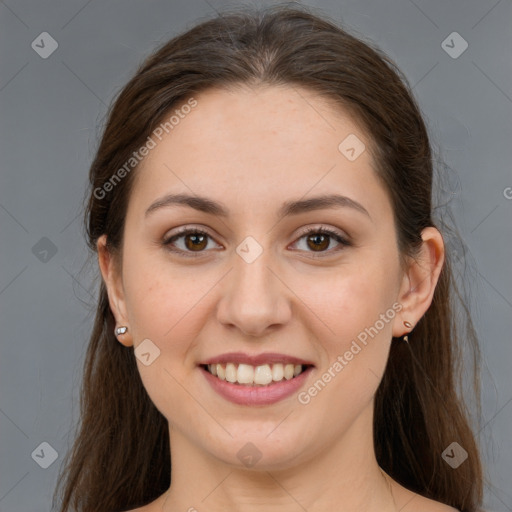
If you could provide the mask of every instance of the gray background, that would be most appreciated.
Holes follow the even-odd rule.
[[[197,20],[233,3],[210,0],[148,1],[124,0],[22,1],[0,1],[0,43],[1,171],[0,204],[1,245],[0,304],[1,318],[0,405],[0,512],[49,511],[59,465],[71,441],[67,435],[77,417],[81,366],[92,323],[91,306],[94,302],[94,266],[84,267],[87,251],[81,227],[81,208],[88,172],[108,103],[156,45],[187,28]],[[376,43],[394,59],[410,81],[444,161],[451,167],[443,193],[450,197],[458,228],[468,249],[474,317],[482,344],[483,414],[478,429],[487,474],[492,484],[486,488],[486,510],[512,511],[512,428],[511,333],[512,303],[510,262],[512,233],[512,172],[512,87],[511,72],[512,36],[512,5],[510,0],[384,0],[326,0],[306,3],[344,23],[352,31]],[[56,51],[44,60],[30,45],[43,32],[47,32],[59,43]],[[440,44],[456,30],[470,45],[458,58],[452,58]],[[35,457],[44,441],[59,453],[57,460],[45,470],[37,462],[49,456]],[[460,42],[453,42],[454,50],[461,49]]]

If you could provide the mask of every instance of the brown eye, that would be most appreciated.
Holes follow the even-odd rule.
[[[187,256],[200,256],[206,249],[210,240],[212,240],[211,236],[205,231],[195,228],[188,228],[183,230],[163,241],[163,244],[169,251]]]
[[[295,244],[304,239],[306,247],[303,251],[307,253],[318,253],[311,256],[315,257],[319,257],[331,255],[338,252],[351,245],[349,241],[336,231],[324,228],[313,228],[304,232]],[[207,249],[209,241],[213,241],[212,237],[205,231],[195,228],[186,228],[163,241],[163,245],[170,251],[185,256],[200,256],[204,253],[208,253]],[[330,248],[333,241],[338,244],[338,247]]]
[[[329,237],[323,234],[317,233],[319,234],[309,235],[307,239],[308,241],[308,247],[312,248],[315,251],[322,251],[328,248],[330,243]]]
[[[200,250],[204,249],[207,245],[207,235],[199,234],[193,233],[195,234],[188,234],[184,236],[185,246],[189,249],[193,251]]]
[[[311,228],[305,231],[295,244],[299,245],[299,249],[308,253],[314,257],[319,257],[328,256],[337,253],[347,247],[351,246],[351,243],[338,232],[327,228],[319,227],[321,228]],[[331,244],[333,241],[338,244],[338,247],[330,248]],[[300,242],[304,239],[305,249],[300,247]]]

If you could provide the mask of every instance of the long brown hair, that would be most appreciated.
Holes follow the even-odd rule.
[[[384,182],[392,202],[401,257],[414,256],[421,244],[421,230],[428,226],[435,226],[432,214],[433,158],[426,127],[406,79],[380,50],[341,29],[338,24],[303,7],[281,5],[263,9],[245,7],[228,11],[204,21],[161,46],[141,66],[113,103],[91,170],[85,221],[89,247],[94,255],[98,238],[106,233],[110,252],[120,258],[126,209],[137,165],[113,183],[112,179],[170,111],[207,88],[265,84],[306,88],[348,110],[369,134],[378,177]],[[448,253],[430,308],[415,327],[407,344],[394,339],[385,373],[375,396],[374,445],[378,463],[396,481],[413,491],[466,512],[475,512],[482,501],[483,476],[477,446],[469,422],[469,412],[459,392],[461,348],[478,351],[476,336],[467,307],[464,337],[456,320],[456,285]],[[171,469],[167,421],[151,401],[141,381],[133,352],[120,344],[114,334],[115,321],[109,306],[105,285],[101,281],[94,325],[86,355],[81,395],[81,419],[72,448],[67,454],[54,497],[62,487],[60,512],[109,512],[136,508],[154,500],[169,488]],[[455,470],[442,459],[442,452],[455,441],[468,453],[468,459]],[[479,404],[478,378],[474,378],[475,403]]]

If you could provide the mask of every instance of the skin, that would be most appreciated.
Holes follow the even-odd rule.
[[[373,399],[384,371],[393,336],[406,335],[405,319],[414,326],[429,307],[444,260],[443,238],[434,227],[422,231],[423,244],[419,257],[401,268],[391,202],[374,170],[369,138],[346,113],[303,89],[261,86],[228,91],[211,89],[196,96],[198,105],[151,151],[138,169],[128,207],[121,261],[107,252],[105,235],[97,241],[99,264],[117,324],[130,327],[118,340],[130,350],[149,338],[161,353],[148,367],[136,359],[142,380],[152,401],[169,422],[173,472],[170,490],[138,512],[202,510],[251,512],[340,510],[347,511],[446,511],[454,509],[412,493],[382,473],[375,458],[372,434]],[[197,365],[208,358],[233,350],[249,353],[276,352],[298,356],[316,365],[301,391],[306,390],[342,355],[365,327],[371,326],[396,302],[403,308],[306,406],[298,402],[296,394],[273,405],[253,407],[229,403],[210,387]],[[370,216],[348,207],[330,208],[278,219],[277,212],[284,201],[302,199],[335,192],[361,203]],[[162,208],[145,217],[145,209],[168,192],[204,195],[227,206],[231,214],[225,218],[181,206]],[[174,241],[174,247],[199,256],[195,258],[170,252],[163,243],[182,226],[203,228],[210,236],[198,252],[188,236]],[[333,229],[353,242],[348,247],[332,239],[320,248],[300,230],[320,226]],[[354,161],[349,161],[337,147],[350,134],[355,134],[368,148]],[[236,253],[236,247],[250,234],[264,250],[250,265]],[[262,457],[253,468],[246,468],[236,454],[249,441],[257,447]]]

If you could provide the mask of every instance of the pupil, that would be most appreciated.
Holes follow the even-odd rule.
[[[325,249],[326,247],[325,241],[326,242],[327,240],[327,244],[328,246],[328,241],[326,236],[321,234],[315,234],[317,235],[312,235],[311,234],[310,239],[316,245],[315,249]],[[321,247],[318,246],[321,244]],[[322,239],[323,239],[323,243],[322,243]]]
[[[200,234],[193,234],[191,235],[187,235],[189,236],[188,240],[192,242],[192,246],[196,248],[202,248],[201,244],[205,244],[204,243],[205,236]]]

